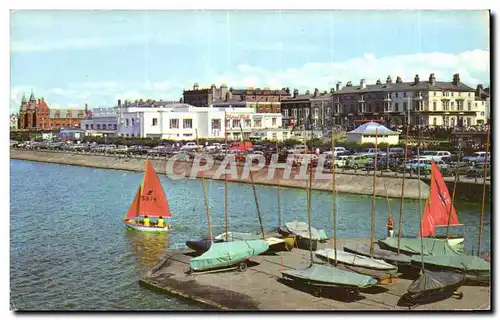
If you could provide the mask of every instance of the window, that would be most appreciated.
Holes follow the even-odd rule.
[[[126,126],[129,126],[129,119],[126,119]]]
[[[297,118],[297,109],[293,109],[292,112],[293,117]]]
[[[433,93],[433,96],[436,96],[437,92],[435,90]]]
[[[245,127],[247,128],[251,127],[251,120],[250,119],[246,119],[244,123]]]
[[[92,130],[94,129],[94,125],[92,123],[90,126],[91,131]]]
[[[158,124],[158,118],[152,118],[152,126],[157,126]],[[171,129],[172,127],[172,118],[170,121]],[[177,120],[176,118],[175,120]]]
[[[454,102],[452,101],[450,106],[450,110],[453,110],[454,108]]]
[[[272,139],[275,140],[277,139],[277,133],[273,133],[272,135]]]
[[[255,120],[254,122],[254,126],[256,127],[260,127],[262,126],[262,122],[259,118],[259,120]]]
[[[272,118],[272,126],[276,126],[276,118]]]
[[[433,125],[436,126],[437,124],[437,117],[434,117],[433,120]]]
[[[468,111],[471,111],[472,105],[472,103],[470,102],[468,102]]]
[[[433,103],[433,111],[436,111],[437,109],[437,103],[435,100]]]
[[[471,97],[471,93],[469,91],[468,96],[469,97]]]
[[[97,129],[98,130],[102,129],[101,128],[100,124],[98,124],[96,125]]]
[[[106,124],[103,124],[102,127],[103,130],[106,130]]]
[[[86,124],[85,127],[87,131],[89,128],[89,124]]]
[[[117,124],[114,124],[113,127],[114,130],[117,130]]]
[[[235,128],[239,128],[240,126],[241,121],[238,119],[233,119],[232,123],[232,127]]]
[[[403,111],[406,112],[407,110],[407,102],[404,102],[403,105]]]
[[[170,119],[170,129],[178,129],[179,127],[179,119]]]
[[[484,116],[484,112],[479,113],[482,115],[480,116]]]
[[[212,119],[211,121],[211,125],[212,129],[220,130],[221,128],[221,120],[219,119]]]
[[[454,96],[454,92],[451,92],[451,97],[453,97]]]
[[[284,117],[288,117],[289,116],[288,113],[288,109],[284,109],[283,112]]]
[[[404,91],[403,96],[406,97],[407,95],[406,91],[405,93]]]
[[[134,126],[135,126],[135,119],[131,119],[131,125]]]
[[[192,129],[192,119],[183,119],[183,128],[188,129]]]
[[[399,112],[399,104],[397,103],[395,103],[395,108],[396,112]]]
[[[396,91],[395,96],[397,99],[398,97],[398,93]]]

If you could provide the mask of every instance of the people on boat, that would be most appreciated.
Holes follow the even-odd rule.
[[[392,217],[393,216],[389,216],[387,225],[386,225],[388,233],[388,237],[390,237],[392,238],[394,234],[394,221]]]
[[[148,216],[145,216],[143,220],[143,224],[145,227],[149,227],[150,225],[150,218],[149,220]]]
[[[165,225],[164,220],[162,216],[161,216],[158,218],[157,227],[164,227]]]

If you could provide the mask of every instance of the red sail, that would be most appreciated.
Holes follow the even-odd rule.
[[[422,230],[420,236],[424,236],[424,237],[437,234],[435,228],[438,225],[442,226],[444,225],[448,225],[448,219],[450,225],[455,225],[459,224],[456,210],[451,202],[451,198],[446,185],[437,165],[432,160],[431,176],[430,195],[426,202],[422,224]],[[451,214],[449,213],[451,208]]]
[[[139,202],[141,190],[140,186],[137,191],[133,201],[130,206],[128,212],[125,216],[123,220],[125,221],[133,218],[139,215],[138,213],[139,211]]]
[[[146,160],[146,171],[141,185],[135,197],[125,218],[126,220],[138,216],[161,217],[171,217],[166,196],[160,181],[152,165],[149,160]]]

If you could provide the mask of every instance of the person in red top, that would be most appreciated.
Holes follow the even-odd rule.
[[[388,224],[386,225],[388,233],[388,237],[390,237],[392,238],[394,234],[394,221],[391,215],[388,220]]]

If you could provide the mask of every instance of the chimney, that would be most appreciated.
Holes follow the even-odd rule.
[[[294,89],[293,94],[293,98],[296,98],[297,97],[299,93],[298,89]]]
[[[360,87],[361,89],[365,89],[366,87],[366,83],[365,79],[361,79],[360,83]]]
[[[399,76],[397,76],[396,83],[403,83],[402,78]],[[418,77],[418,75],[415,76]]]
[[[211,88],[212,97],[212,101],[218,100],[215,98],[217,98],[216,95],[216,85],[214,84],[212,84],[210,88]]]
[[[453,75],[453,84],[456,86],[460,86],[460,78],[458,73],[457,73]]]
[[[434,73],[431,73],[429,77],[429,83],[434,86],[436,83],[436,79]]]
[[[389,74],[386,80],[386,84],[390,84],[388,85],[392,84],[392,79],[390,75]]]
[[[317,97],[319,94],[319,89],[317,88],[315,88],[314,93],[314,97]]]
[[[335,93],[335,89],[333,88],[331,88],[330,91],[331,94],[334,94]]]
[[[382,84],[380,79],[377,79],[376,84],[377,85],[381,85]]]
[[[118,99],[118,106],[120,109],[121,105],[121,99]]]
[[[346,87],[352,87],[352,82],[350,81],[348,81],[346,85]]]
[[[199,83],[194,83],[193,88],[194,92],[195,91],[199,90]]]
[[[86,102],[85,107],[85,114],[89,113],[88,112],[88,106]]]
[[[285,91],[288,93],[286,94],[290,94],[290,89],[287,87]]]
[[[306,90],[306,95],[310,95],[310,90]]]
[[[340,91],[342,87],[341,88],[342,84],[339,80],[339,82],[337,82],[336,87],[336,91]]]
[[[414,80],[414,84],[417,85],[419,84],[419,76],[420,75],[416,74]]]
[[[481,95],[483,91],[483,86],[482,84],[478,84],[477,86],[476,93],[475,95],[477,95],[475,96],[481,98]]]

